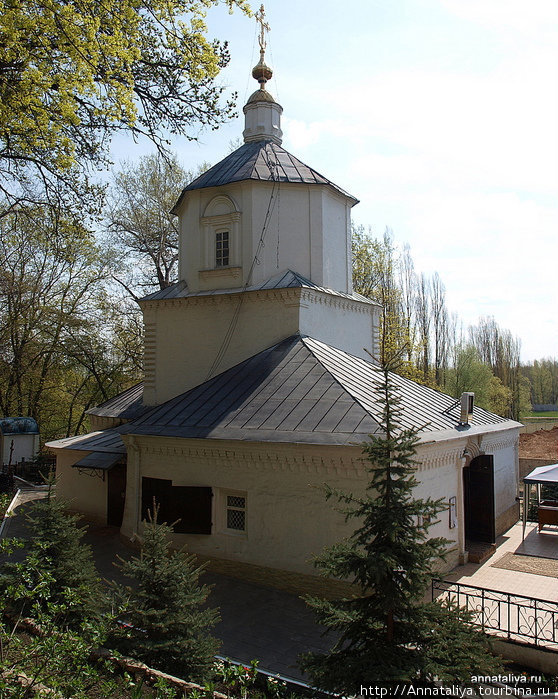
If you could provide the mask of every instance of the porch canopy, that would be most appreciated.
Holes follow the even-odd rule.
[[[527,514],[529,506],[529,490],[532,485],[537,485],[538,499],[540,505],[540,484],[558,484],[558,463],[538,467],[522,479],[525,485],[523,503],[523,538],[524,538],[527,519]]]

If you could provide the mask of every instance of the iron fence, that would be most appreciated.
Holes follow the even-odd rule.
[[[41,456],[31,461],[27,461],[23,460],[15,464],[0,464],[0,492],[14,492],[14,475],[33,484],[44,484],[45,480],[49,473],[55,469],[56,463],[56,458],[49,456]]]
[[[505,638],[512,641],[525,642],[541,647],[558,650],[558,603],[540,599],[448,581],[435,579],[432,584],[432,598],[444,599],[465,609],[471,613],[475,624],[489,634]]]

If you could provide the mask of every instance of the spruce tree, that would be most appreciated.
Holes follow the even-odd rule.
[[[382,407],[381,432],[362,445],[370,478],[365,495],[361,497],[327,488],[325,497],[337,499],[347,520],[355,520],[358,526],[350,537],[325,550],[314,562],[323,575],[352,580],[361,590],[361,595],[332,601],[312,597],[306,600],[315,610],[320,622],[337,634],[337,640],[329,653],[311,653],[304,656],[300,664],[319,688],[353,694],[362,685],[367,686],[393,681],[430,681],[437,677],[446,681],[467,683],[473,674],[493,674],[502,666],[490,654],[486,637],[471,625],[468,615],[447,605],[423,602],[434,573],[435,564],[444,557],[448,541],[442,538],[428,538],[428,529],[447,506],[442,500],[412,498],[416,484],[418,430],[402,428],[400,399],[395,390],[388,367],[378,371],[377,394]]]
[[[124,590],[117,588],[118,596],[124,595],[128,598],[126,620],[129,624],[126,633],[115,639],[118,650],[141,660],[150,666],[187,679],[203,679],[208,676],[220,644],[209,632],[219,620],[218,611],[205,605],[211,588],[198,582],[205,566],[197,564],[196,557],[183,551],[170,551],[171,526],[157,522],[157,507],[154,503],[153,514],[149,513],[149,520],[144,523],[140,554],[122,562],[119,566],[124,575],[132,579],[132,585]]]
[[[56,622],[62,627],[77,628],[86,621],[97,617],[102,606],[101,582],[96,570],[92,555],[91,547],[82,541],[86,528],[78,526],[79,516],[70,514],[66,510],[68,504],[55,498],[54,479],[47,480],[49,488],[46,497],[33,503],[30,507],[27,518],[30,535],[26,544],[27,558],[36,562],[37,566],[28,566],[28,579],[26,584],[30,587],[39,586],[43,589],[44,607],[56,605],[61,611]],[[0,583],[1,588],[14,583],[21,577],[21,567],[9,562],[4,565],[4,574]],[[25,602],[17,612],[30,613]],[[32,572],[39,569],[41,573],[40,579]]]

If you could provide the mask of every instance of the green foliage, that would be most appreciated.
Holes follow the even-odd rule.
[[[144,525],[140,555],[121,563],[120,568],[125,575],[133,580],[133,586],[125,589],[115,587],[118,599],[127,599],[128,612],[126,619],[130,625],[127,632],[113,639],[119,650],[161,670],[189,679],[202,679],[210,673],[219,644],[208,632],[220,620],[217,611],[207,607],[206,603],[210,590],[206,585],[200,585],[199,579],[204,567],[197,565],[195,556],[181,551],[170,551],[171,527],[157,522],[157,507],[154,514]]]
[[[106,636],[106,626],[113,621],[107,615],[103,622],[90,620],[80,626],[80,635],[66,633],[68,619],[73,618],[80,606],[78,597],[81,591],[71,587],[62,592],[51,568],[42,556],[43,547],[39,546],[30,551],[23,562],[12,564],[9,578],[4,577],[0,592],[0,611],[7,615],[0,626],[0,695],[24,699],[31,696],[31,688],[17,678],[26,677],[31,686],[39,685],[60,693],[64,697],[102,696],[107,697],[120,696],[111,668],[105,665],[89,663],[91,652],[103,642]],[[28,634],[19,616],[13,616],[16,609],[34,619],[34,633]],[[23,542],[1,541],[2,553],[8,555]]]
[[[32,609],[25,608],[30,599],[23,595],[13,596],[14,610],[25,615],[36,614],[38,610],[45,612],[54,605],[64,610],[65,617],[56,616],[57,627],[78,628],[99,616],[102,596],[100,581],[95,568],[90,547],[82,542],[86,529],[78,527],[79,517],[65,513],[66,504],[54,497],[51,483],[46,498],[36,501],[30,508],[27,519],[30,530],[25,567],[8,562],[5,566],[6,571],[2,581],[3,591],[15,584],[25,585],[36,592]]]
[[[119,171],[114,174],[113,181],[108,191],[108,203],[106,209],[108,240],[117,254],[117,278],[134,297],[143,295],[152,291],[165,288],[178,279],[178,264],[179,221],[171,212],[183,187],[210,166],[206,163],[194,170],[188,171],[181,167],[175,154],[164,158],[157,154],[144,156],[136,163],[122,163]]]
[[[465,391],[471,391],[475,393],[475,403],[487,410],[503,416],[509,416],[512,400],[512,390],[503,385],[501,380],[494,376],[490,367],[481,360],[477,350],[474,346],[469,344],[465,346],[457,347],[454,366],[446,371],[444,389],[451,395],[457,398]]]
[[[219,0],[153,0],[146,2],[131,0],[103,0],[103,4],[89,0],[77,3],[67,0],[48,1],[39,4],[28,0],[13,2],[2,0],[0,7],[0,189],[4,191],[7,208],[26,200],[23,189],[30,178],[40,182],[45,193],[63,183],[80,199],[80,185],[68,176],[72,170],[86,171],[89,166],[104,164],[111,136],[123,130],[148,137],[160,148],[165,148],[169,132],[193,139],[190,129],[193,123],[216,127],[231,116],[234,106],[232,100],[220,105],[223,88],[215,84],[216,76],[229,60],[227,45],[206,38],[205,10]],[[245,0],[225,0],[230,10],[235,6],[247,11]]]
[[[105,286],[110,271],[106,254],[97,244],[92,233],[83,226],[79,213],[67,215],[61,208],[52,206],[27,208],[0,219],[0,411],[5,415],[28,415],[37,419],[43,439],[50,439],[78,432],[84,427],[85,409],[106,399],[109,395],[136,382],[138,378],[127,370],[127,358],[112,341],[111,315],[105,309]]]
[[[558,360],[551,358],[544,358],[522,367],[523,376],[530,381],[531,391],[531,399],[533,404],[541,405],[552,405],[558,403]]]
[[[377,303],[380,307],[380,320],[379,337],[380,361],[385,364],[396,356],[411,355],[413,348],[413,341],[409,323],[405,319],[402,307],[402,290],[398,281],[399,256],[390,231],[386,230],[381,240],[376,240],[364,231],[363,227],[353,228],[352,237],[353,277],[354,290]],[[399,362],[399,373],[411,379],[415,376],[410,362]]]
[[[395,395],[389,369],[381,370],[376,389],[383,408],[381,436],[372,436],[363,446],[370,476],[365,495],[360,497],[329,489],[326,496],[338,499],[347,520],[356,520],[356,529],[349,538],[327,549],[315,561],[324,576],[353,580],[362,589],[359,596],[332,601],[315,598],[307,600],[317,613],[320,622],[337,634],[337,640],[328,654],[310,653],[303,657],[302,666],[316,685],[327,690],[354,694],[355,682],[369,685],[392,680],[404,681],[431,680],[436,676],[457,681],[468,681],[471,665],[497,667],[490,657],[485,660],[486,642],[465,617],[442,605],[422,602],[434,573],[435,566],[444,555],[447,542],[441,538],[428,538],[428,530],[438,514],[448,506],[441,500],[413,498],[412,492],[417,483],[414,475],[417,463],[414,458],[419,439],[415,430],[402,429],[399,397]],[[451,660],[440,651],[446,643],[453,644]],[[446,634],[451,626],[460,643],[448,641]]]

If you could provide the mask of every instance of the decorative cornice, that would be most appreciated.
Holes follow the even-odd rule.
[[[281,288],[248,290],[235,289],[222,293],[201,293],[195,296],[189,296],[142,301],[142,309],[148,310],[163,307],[171,307],[193,305],[206,305],[210,306],[236,304],[242,295],[243,303],[250,302],[259,302],[263,300],[278,300],[284,302],[296,302],[302,305],[308,303],[325,305],[343,310],[350,310],[373,316],[371,309],[376,309],[377,307],[362,301],[350,299],[321,290],[304,287],[285,287]],[[226,276],[227,270],[241,270],[241,268],[223,268],[223,270],[201,270],[198,275],[219,276]]]
[[[235,222],[239,222],[241,219],[241,213],[238,211],[233,211],[227,213],[209,216],[205,216],[200,219],[200,223],[208,225],[218,225],[222,223]],[[216,200],[212,200],[209,205],[211,205]]]
[[[352,310],[361,313],[370,314],[370,308],[375,308],[369,304],[355,299],[351,299],[333,294],[317,289],[313,289],[306,287],[300,287],[301,296],[301,300],[309,301],[315,304],[324,305],[344,310]]]
[[[443,467],[457,465],[460,461],[463,450],[462,444],[457,444],[451,447],[447,447],[442,451],[437,451],[433,448],[429,449],[427,454],[421,454],[420,445],[415,459],[418,461],[417,471],[425,471]]]
[[[245,444],[230,446],[222,446],[195,444],[190,440],[133,435],[134,440],[144,455],[168,458],[176,457],[180,459],[197,459],[212,467],[225,465],[233,470],[239,461],[243,470],[247,468],[254,471],[278,471],[296,473],[321,474],[357,478],[361,479],[366,474],[360,448],[344,448],[344,455],[310,453],[314,450],[302,450],[293,448],[301,445],[275,445],[272,452],[267,444],[264,448],[255,448]],[[127,434],[122,436],[125,442],[130,438]],[[349,452],[354,451],[354,456]]]
[[[489,453],[498,450],[517,447],[519,439],[519,426],[514,433],[498,434],[482,435],[481,446],[485,453]]]

